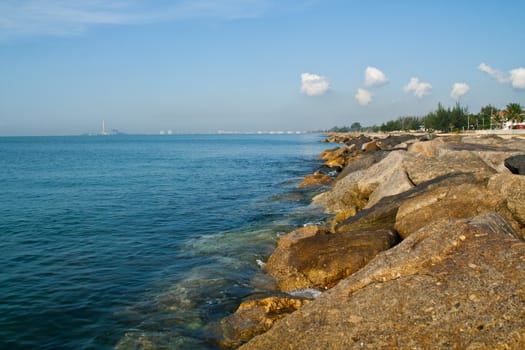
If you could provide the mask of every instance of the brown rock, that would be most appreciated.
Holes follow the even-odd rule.
[[[440,147],[436,158],[430,158],[419,154],[411,154],[404,159],[403,166],[412,182],[416,185],[429,181],[436,178],[454,173],[471,173],[481,180],[486,180],[497,171],[491,167],[475,152],[463,150],[464,151],[457,151]]]
[[[409,134],[403,134],[401,135],[388,135],[387,137],[380,139],[376,141],[377,146],[382,150],[389,150],[402,148],[405,149],[409,146],[407,145],[416,141],[416,136]]]
[[[388,181],[397,172],[404,171],[404,159],[408,156],[406,151],[391,151],[385,158],[366,169],[356,171],[349,174],[336,182],[331,190],[313,198],[313,203],[325,207],[328,213],[335,213],[354,207],[361,209],[366,206],[370,197],[379,185]],[[412,186],[406,177],[399,176],[394,178],[402,180],[396,190],[395,183],[390,183],[388,190],[384,190],[384,195],[389,195],[399,193],[406,190],[408,184]],[[374,198],[375,203],[382,198],[379,192]]]
[[[362,152],[356,152],[349,157],[348,157],[344,168],[338,176],[336,180],[337,181],[341,180],[348,175],[359,170],[364,170],[377,163],[386,157],[390,153],[385,151],[377,151],[375,152],[370,152],[366,153]]]
[[[254,338],[240,349],[351,349],[355,348],[380,349],[525,349],[525,243],[507,235],[491,230],[499,225],[491,223],[492,215],[477,218],[475,223],[464,220],[444,220],[424,228],[410,236],[397,246],[379,255],[361,270],[347,278],[309,304],[282,320],[266,333]]]
[[[522,232],[522,237],[525,237],[525,177],[523,176],[506,173],[501,174],[497,174],[490,179],[487,188],[492,191],[500,194],[505,198],[507,207],[510,211],[516,221],[520,224]]]
[[[397,234],[391,230],[385,229],[328,234],[320,232],[312,235],[315,229],[307,231],[293,231],[292,237],[282,236],[276,249],[269,259],[265,267],[266,272],[276,279],[278,288],[283,291],[290,291],[305,288],[327,289],[332,287],[341,279],[355,272],[363,266],[378,253],[396,244],[398,240]]]
[[[512,221],[512,217],[506,207],[504,198],[496,193],[487,190],[484,185],[480,184],[465,183],[465,184],[438,187],[433,190],[424,192],[414,196],[404,201],[400,206],[396,216],[395,228],[401,237],[405,238],[419,229],[428,225],[432,222],[444,218],[468,218],[476,216],[480,214],[492,212],[498,212]]]
[[[429,141],[424,141],[416,142],[412,144],[408,147],[408,153],[414,153],[421,154],[427,157],[434,158],[437,153],[437,148],[444,143],[444,138],[436,138]]]
[[[346,158],[343,156],[341,156],[336,158],[330,159],[328,160],[323,163],[323,166],[331,168],[343,168],[346,162]]]
[[[265,298],[246,301],[242,302],[235,313],[220,320],[220,327],[222,335],[222,339],[219,344],[224,347],[237,347],[246,342],[255,336],[263,333],[270,329],[275,323],[287,315],[295,311],[311,300],[308,299],[282,295],[280,296],[270,296]]]
[[[344,232],[356,230],[360,230],[374,228],[393,228],[395,225],[397,212],[401,204],[407,200],[434,190],[440,187],[452,187],[464,184],[474,184],[478,185],[481,183],[474,175],[467,173],[460,173],[443,176],[421,184],[405,192],[392,196],[385,197],[373,206],[359,211],[356,215],[349,218],[338,223],[335,228],[335,232]]]
[[[317,186],[330,183],[332,180],[329,176],[320,171],[316,171],[314,174],[306,175],[302,183],[297,186],[300,188],[309,187],[313,186]]]
[[[378,185],[369,197],[367,204],[365,208],[371,207],[378,203],[382,198],[399,194],[409,190],[415,187],[411,180],[408,177],[406,172],[402,169],[396,169],[392,172],[388,172],[389,174],[388,178],[378,184]]]
[[[332,149],[326,150],[319,154],[318,157],[326,161],[333,159],[340,158],[338,157],[345,156],[347,152],[348,154],[349,148],[346,145]]]
[[[361,150],[367,152],[375,151],[379,149],[379,147],[376,142],[377,141],[373,140],[363,144],[361,147]]]

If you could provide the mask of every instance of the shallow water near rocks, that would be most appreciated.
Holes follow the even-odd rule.
[[[244,297],[264,292],[259,263],[265,261],[273,249],[277,236],[320,217],[308,206],[312,193],[295,188],[301,177],[317,169],[321,162],[314,157],[325,148],[320,135],[174,135],[170,136],[22,137],[0,138],[0,204],[1,210],[0,273],[0,348],[81,349],[216,349],[213,323],[234,311]]]

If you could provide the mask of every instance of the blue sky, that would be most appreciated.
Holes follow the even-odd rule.
[[[492,104],[500,108],[513,101],[525,105],[524,0],[502,1],[321,0],[192,0],[0,0],[0,135],[64,135],[98,131],[103,119],[108,127],[131,133],[154,133],[170,129],[176,132],[191,132],[324,129],[359,122],[364,125],[378,124],[405,115],[423,115],[436,108],[438,101],[449,107],[458,102],[477,113],[482,105]]]

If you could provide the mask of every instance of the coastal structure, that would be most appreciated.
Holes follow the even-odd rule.
[[[335,134],[328,137],[327,141],[343,144],[320,154],[326,168],[336,170],[324,192],[314,197],[313,202],[332,215],[324,224],[304,227],[280,237],[275,251],[264,266],[265,273],[274,280],[276,290],[273,295],[247,300],[241,304],[236,312],[221,321],[222,345],[247,349],[364,349],[436,349],[447,348],[470,349],[525,349],[525,156],[525,137],[460,134],[438,137],[431,135],[404,135],[372,137],[364,135]],[[305,179],[301,186],[327,186],[323,169]]]

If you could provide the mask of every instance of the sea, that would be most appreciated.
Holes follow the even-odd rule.
[[[279,236],[299,227],[315,223],[322,215],[318,209],[310,205],[311,198],[322,189],[297,189],[303,176],[317,170],[322,162],[315,156],[327,147],[319,134],[267,135],[218,135],[145,135],[30,137],[0,137],[0,349],[217,349],[220,336],[217,331],[221,319],[235,311],[242,300],[272,292],[260,268],[273,250]]]

